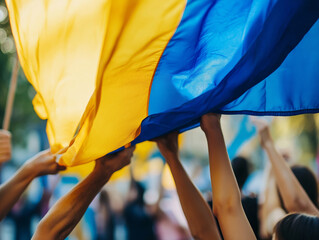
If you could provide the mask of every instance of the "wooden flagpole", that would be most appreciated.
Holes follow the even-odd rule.
[[[9,89],[6,106],[4,118],[3,123],[3,129],[5,130],[9,130],[10,125],[10,121],[12,113],[13,106],[17,83],[19,67],[19,62],[17,56],[13,65],[13,67],[12,72]]]

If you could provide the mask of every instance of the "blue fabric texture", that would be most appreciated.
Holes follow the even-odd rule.
[[[149,102],[149,116],[141,123],[141,134],[134,140],[133,144],[154,138],[174,130],[183,131],[198,126],[200,117],[210,111],[232,114],[240,113],[258,115],[290,115],[319,112],[319,101],[316,96],[319,89],[319,53],[317,45],[319,41],[319,1],[315,0],[204,0],[189,0],[180,24],[164,52],[154,75]]]

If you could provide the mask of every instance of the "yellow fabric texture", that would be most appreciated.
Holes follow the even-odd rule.
[[[67,165],[81,164],[91,161],[128,144],[138,136],[141,122],[148,114],[148,101],[150,88],[153,75],[160,57],[168,42],[173,35],[179,23],[187,1],[176,0],[164,1],[148,1],[114,0],[110,7],[106,38],[98,73],[96,89],[87,108],[83,118],[80,130],[67,152],[60,158],[60,163]]]
[[[56,0],[52,1],[34,0],[6,0],[9,12],[11,25],[20,62],[26,76],[37,92],[36,96],[33,101],[34,107],[40,118],[47,119],[47,132],[51,148],[55,152],[68,145],[73,137],[89,100],[94,91],[100,56],[103,47],[106,28],[108,1],[102,0],[95,0],[93,5],[84,0]]]
[[[47,133],[52,150],[56,152],[65,147],[70,146],[60,159],[61,164],[71,166],[87,163],[128,144],[138,136],[141,122],[148,114],[148,101],[152,78],[158,62],[167,44],[174,33],[180,21],[186,5],[186,0],[97,0],[93,1],[77,0],[6,0],[13,32],[21,65],[27,78],[35,88],[37,94],[33,102],[36,111],[42,119],[47,119]],[[79,125],[78,133],[74,136]]]

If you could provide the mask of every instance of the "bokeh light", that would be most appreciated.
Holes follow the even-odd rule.
[[[0,23],[5,21],[8,15],[8,11],[7,11],[6,7],[0,5]]]
[[[15,52],[15,46],[14,41],[12,37],[8,37],[3,41],[5,42],[1,43],[1,50],[4,54],[11,53]]]

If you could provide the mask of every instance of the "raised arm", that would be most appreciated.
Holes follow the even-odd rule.
[[[10,132],[1,129],[0,132],[0,164],[9,160],[10,160],[11,156],[11,136]]]
[[[215,220],[211,211],[207,203],[204,199],[201,194],[192,182],[183,167],[179,159],[178,152],[178,133],[172,133],[165,136],[157,139],[157,144],[160,151],[166,160],[169,166],[175,182],[179,198],[190,229],[192,235],[195,239],[206,240],[219,240],[220,238],[217,226]]]
[[[295,212],[306,213],[314,215],[319,216],[319,212],[315,205],[312,202],[300,184],[287,163],[282,156],[277,150],[272,139],[268,125],[266,122],[260,119],[254,119],[253,121],[258,128],[261,142],[261,146],[263,147],[266,152],[271,163],[275,178],[286,209],[290,212]]]
[[[46,239],[50,240],[65,239],[75,227],[82,217],[89,205],[97,194],[110,178],[113,173],[130,163],[131,158],[135,147],[131,147],[115,154],[108,155],[97,160],[94,170],[81,182],[74,187],[70,192],[59,200],[50,210],[44,218],[40,222],[32,239]]]
[[[0,220],[2,220],[7,214],[33,179],[39,176],[50,174],[55,174],[59,171],[65,169],[65,167],[59,165],[55,162],[55,158],[48,149],[38,154],[34,157],[26,162],[16,173],[9,181],[0,186]]]
[[[211,177],[213,196],[213,210],[218,219],[223,235],[224,239],[229,240],[245,240],[256,239],[256,238],[243,210],[241,202],[241,196],[228,156],[220,124],[220,115],[210,113],[203,116],[201,120],[201,127],[207,138],[209,152],[209,156]]]
[[[273,172],[270,166],[267,164],[264,171],[265,177],[264,181],[265,186],[259,197],[259,208],[258,213],[260,226],[259,224],[259,232],[260,236],[264,239],[268,239],[272,236],[274,227],[280,219],[286,215],[285,211],[281,207],[280,201],[278,196],[276,183]]]

